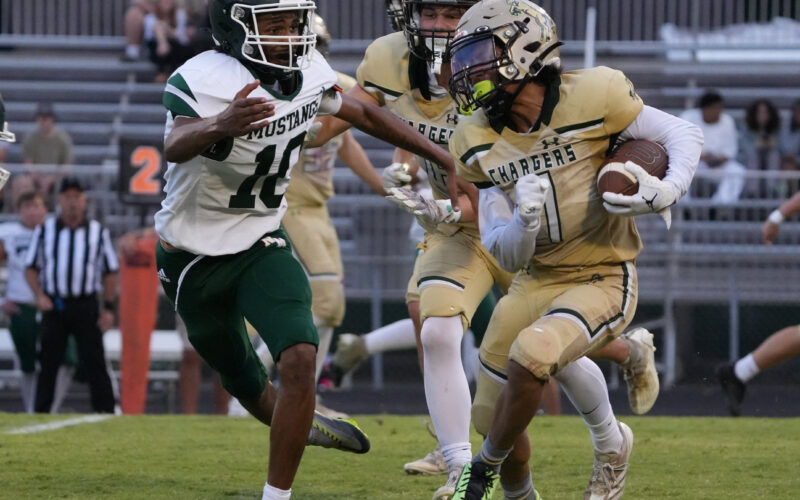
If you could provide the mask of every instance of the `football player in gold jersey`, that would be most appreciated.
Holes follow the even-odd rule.
[[[292,170],[291,180],[285,195],[289,206],[282,223],[291,242],[294,253],[309,278],[312,294],[312,311],[314,322],[319,334],[316,365],[316,377],[318,380],[333,336],[333,329],[341,324],[345,310],[345,301],[343,285],[343,271],[337,234],[329,215],[326,203],[334,194],[333,175],[334,162],[339,158],[377,193],[386,196],[380,177],[351,133],[348,131],[335,137],[320,147],[303,149],[297,164]],[[322,17],[314,14],[312,29],[317,35],[317,49],[328,58],[331,37]],[[337,72],[339,86],[346,92],[356,84],[353,78]]]
[[[484,0],[464,14],[450,48],[452,70],[451,91],[465,113],[475,113],[461,120],[450,143],[460,177],[481,187],[480,226],[482,242],[503,268],[518,272],[507,295],[501,299],[492,317],[480,354],[482,367],[473,409],[474,424],[486,438],[479,454],[467,465],[459,481],[455,499],[490,499],[502,464],[501,483],[507,498],[536,498],[527,462],[529,457],[526,429],[537,410],[543,389],[551,375],[558,379],[590,428],[595,454],[594,470],[583,499],[616,499],[622,495],[634,434],[614,417],[602,372],[584,355],[611,342],[633,318],[637,301],[637,280],[634,261],[642,245],[632,216],[656,212],[668,220],[669,206],[686,193],[699,159],[703,139],[698,127],[644,105],[623,73],[603,67],[561,73],[556,25],[543,9],[529,0]],[[601,199],[595,185],[597,171],[617,139],[648,139],[664,145],[671,160],[665,180],[659,180],[634,163],[626,162],[625,169],[639,181],[639,191],[631,197],[606,192]]]
[[[408,300],[412,304],[419,300],[425,393],[430,413],[449,471],[447,484],[434,493],[434,499],[451,499],[461,468],[472,458],[469,435],[471,401],[467,380],[460,361],[461,338],[477,307],[496,282],[505,291],[513,275],[502,270],[482,246],[469,202],[461,202],[462,212],[452,212],[446,184],[449,176],[441,166],[419,158],[417,163],[425,169],[436,200],[426,200],[410,189],[398,188],[390,190],[392,200],[406,210],[413,213],[426,229],[425,250],[418,258]],[[391,34],[377,40],[370,45],[357,72],[358,85],[347,94],[361,100],[386,107],[431,140],[446,148],[460,118],[456,104],[448,93],[449,67],[445,60],[446,47],[462,14],[478,0],[405,0],[403,4],[404,32]],[[349,124],[340,121],[326,125],[320,133],[322,140],[347,128]],[[415,176],[412,172],[395,171],[399,185],[404,175]]]

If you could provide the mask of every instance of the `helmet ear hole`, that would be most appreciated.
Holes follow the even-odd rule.
[[[541,44],[539,41],[537,41],[526,45],[523,49],[528,52],[533,53],[534,53],[540,48]]]

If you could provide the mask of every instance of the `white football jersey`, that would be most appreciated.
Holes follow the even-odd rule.
[[[293,95],[286,96],[262,85],[253,91],[248,97],[264,97],[275,106],[275,113],[262,128],[245,136],[222,140],[200,155],[184,163],[169,163],[165,178],[166,197],[159,212],[155,216],[155,227],[160,237],[172,245],[196,254],[213,256],[237,253],[249,248],[265,234],[277,230],[287,205],[284,195],[289,182],[291,167],[297,163],[306,133],[322,109],[337,109],[338,90],[333,90],[338,78],[322,55],[315,51],[310,67],[302,71],[302,81]],[[168,109],[165,138],[170,134],[176,116],[208,118],[217,115],[226,109],[240,90],[255,80],[255,76],[235,58],[215,51],[207,51],[189,60],[169,78],[163,98],[164,105]]]
[[[27,228],[17,221],[0,224],[0,237],[7,256],[8,277],[6,299],[13,302],[25,304],[35,304],[35,297],[25,278],[25,259],[34,229]]]

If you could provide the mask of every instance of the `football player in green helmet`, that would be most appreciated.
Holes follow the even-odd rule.
[[[319,114],[331,114],[354,124],[366,132],[454,170],[451,155],[387,111],[342,95],[336,74],[315,47],[318,39],[312,28],[315,2],[307,0],[210,0],[209,11],[215,48],[189,59],[167,80],[162,101],[167,110],[164,156],[168,162],[164,202],[155,217],[155,228],[161,241],[157,248],[157,263],[162,287],[186,325],[189,340],[203,358],[219,373],[223,385],[253,416],[271,427],[268,475],[262,499],[288,499],[306,443],[361,453],[369,451],[369,440],[354,424],[314,414],[315,361],[319,338],[311,309],[311,291],[307,277],[294,255],[281,223],[288,207],[285,196],[293,166],[297,164],[306,135]],[[273,387],[246,334],[244,318],[256,329],[276,361],[282,384]],[[451,184],[454,195],[459,187],[455,179]]]

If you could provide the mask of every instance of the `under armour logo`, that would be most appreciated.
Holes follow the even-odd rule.
[[[649,200],[647,200],[643,195],[642,198],[644,202],[645,202],[652,212],[656,211],[654,207],[654,200],[656,199],[657,195],[658,194],[654,194],[653,198]]]
[[[458,123],[458,115],[450,114],[448,112],[446,119],[447,123],[459,124]]]
[[[163,268],[158,270],[158,277],[160,281],[162,281],[166,283],[170,283],[171,281],[167,276]]]
[[[546,139],[545,138],[542,142],[544,149],[548,149],[551,145],[555,147],[559,146],[559,137],[553,137],[553,138],[552,142],[550,142]]]

